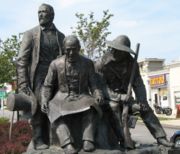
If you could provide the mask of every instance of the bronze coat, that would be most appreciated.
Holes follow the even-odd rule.
[[[42,89],[42,103],[46,103],[49,104],[49,111],[48,115],[51,122],[54,122],[58,117],[66,115],[71,114],[82,112],[89,109],[91,105],[92,106],[93,106],[100,112],[101,112],[96,103],[95,104],[95,100],[90,94],[90,90],[95,96],[99,95],[102,95],[100,90],[98,89],[96,85],[97,85],[96,77],[94,69],[94,65],[92,61],[82,56],[79,56],[79,60],[78,61],[80,68],[79,67],[80,72],[79,79],[79,93],[78,97],[74,97],[72,101],[69,100],[69,93],[66,79],[65,70],[65,57],[67,56],[62,56],[51,63],[44,83],[44,87]]]
[[[111,52],[108,52],[102,57],[102,61],[97,62],[96,65],[97,72],[99,72],[99,82],[97,83],[102,83],[98,85],[103,88],[103,91],[105,96],[108,101],[106,102],[109,103],[112,99],[112,101],[118,97],[122,94],[126,94],[127,92],[128,85],[131,71],[132,69],[133,63],[133,59],[130,54],[125,61],[125,66],[123,66],[123,62],[118,64],[118,62],[115,62],[113,56]],[[138,62],[137,64],[137,68],[135,74],[134,81],[132,86],[135,94],[136,99],[139,104],[143,104],[146,106],[147,110],[140,109],[140,115],[143,121],[153,136],[154,138],[165,137],[166,135],[158,119],[154,114],[147,101],[145,85],[144,84],[139,71]],[[119,106],[115,106],[113,107],[117,107]]]
[[[104,96],[110,100],[115,100],[121,94],[126,94],[130,78],[132,68],[134,60],[130,54],[129,55],[125,61],[124,62],[126,63],[114,61],[115,60],[112,53],[111,52],[107,52],[102,58],[101,60],[96,62],[96,71],[98,72],[99,78],[99,85],[103,90]],[[140,74],[139,69],[138,63],[136,63],[136,70],[133,85],[132,84],[134,93],[135,91],[136,98],[138,102],[146,102],[147,100],[146,96],[146,92],[144,84]]]
[[[17,65],[18,81],[18,85],[20,86],[23,84],[25,84],[32,89],[34,85],[33,85],[36,69],[39,61],[40,47],[41,34],[41,30],[40,26],[36,26],[30,30],[25,32],[23,38],[19,54],[17,61]],[[64,34],[59,31],[55,28],[56,30],[57,41],[59,46],[59,55],[61,55],[63,54],[62,45],[64,37]]]

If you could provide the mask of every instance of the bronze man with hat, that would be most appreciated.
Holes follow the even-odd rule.
[[[71,35],[66,37],[65,38],[63,43],[64,47],[65,55],[53,61],[50,65],[44,84],[42,91],[42,111],[48,114],[51,124],[57,126],[56,131],[61,147],[63,148],[65,153],[70,154],[76,153],[74,138],[71,132],[75,129],[75,125],[80,127],[78,128],[81,129],[82,138],[81,138],[84,150],[89,152],[95,150],[94,136],[96,128],[96,122],[98,117],[101,113],[101,109],[99,108],[99,104],[103,102],[102,92],[97,88],[96,83],[96,77],[93,63],[91,60],[84,57],[79,54],[80,48],[80,42],[76,36]],[[79,114],[79,120],[75,120]],[[71,123],[76,122],[74,126]],[[76,135],[78,134],[78,130],[76,130]]]
[[[128,37],[124,35],[120,35],[112,41],[107,41],[107,46],[109,47],[109,51],[103,55],[101,61],[96,62],[96,68],[98,73],[101,78],[101,85],[105,97],[105,101],[110,107],[113,112],[114,119],[120,122],[116,122],[116,127],[115,133],[122,145],[124,141],[123,138],[122,118],[120,116],[122,111],[121,110],[123,105],[123,101],[125,100],[127,92],[129,80],[130,80],[131,73],[134,60],[131,54],[134,54],[134,51],[130,47],[130,41]],[[155,139],[157,139],[158,144],[161,144],[165,146],[171,147],[172,143],[167,140],[165,132],[161,125],[159,121],[148,104],[146,96],[146,92],[144,84],[140,74],[138,64],[136,60],[136,65],[137,65],[132,86],[134,92],[136,97],[136,100],[140,107],[140,115],[144,122],[146,126],[149,130]],[[132,96],[129,100],[129,104],[133,99]],[[131,103],[130,108],[132,109],[133,105]]]

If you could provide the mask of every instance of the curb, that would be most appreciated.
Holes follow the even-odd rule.
[[[179,129],[180,131],[180,126],[167,124],[163,124],[161,123],[162,126],[168,128]]]
[[[180,126],[168,124],[165,124],[161,123],[161,120],[160,122],[163,127],[175,129],[179,129],[180,131]],[[143,121],[137,121],[137,124],[144,125],[145,125]]]

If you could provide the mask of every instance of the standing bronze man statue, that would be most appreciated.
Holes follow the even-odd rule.
[[[97,70],[101,77],[102,81],[103,81],[101,85],[105,96],[105,102],[108,102],[110,107],[113,112],[113,116],[115,127],[114,125],[114,130],[122,145],[124,141],[123,136],[127,134],[123,134],[122,121],[122,117],[120,117],[122,110],[124,100],[125,102],[129,82],[134,61],[134,60],[131,54],[134,54],[134,51],[130,49],[130,41],[128,37],[124,35],[121,35],[112,41],[107,41],[107,46],[109,47],[109,51],[102,57],[101,61],[97,62],[96,65]],[[161,144],[165,146],[171,147],[173,145],[166,138],[166,134],[159,121],[148,104],[146,96],[146,92],[144,84],[139,71],[138,63],[136,61],[136,65],[137,65],[132,86],[137,101],[140,106],[140,115],[144,122],[146,126],[149,130],[155,139],[157,139],[158,144]],[[130,108],[134,104],[129,104]],[[129,103],[132,101],[130,96]]]
[[[35,149],[44,149],[48,148],[49,140],[48,120],[47,116],[41,112],[40,108],[40,104],[39,104],[41,100],[40,95],[41,88],[45,79],[46,75],[48,71],[48,68],[52,60],[56,59],[58,55],[59,56],[63,55],[62,44],[64,38],[64,34],[57,29],[53,23],[54,15],[54,11],[53,7],[47,4],[43,4],[39,7],[38,14],[39,21],[39,25],[25,32],[23,38],[17,62],[18,87],[18,92],[27,95],[31,95],[32,93],[35,97],[37,105],[36,104],[37,108],[31,108],[35,111],[31,111],[34,113],[32,117],[31,122],[33,130],[33,141]]]
[[[74,138],[72,131],[75,131],[76,136],[77,135],[81,134],[82,137],[78,140],[82,140],[83,147],[84,151],[90,152],[95,150],[95,140],[96,122],[98,117],[98,113],[101,114],[101,111],[98,105],[103,102],[102,92],[97,88],[96,76],[95,74],[94,65],[91,60],[84,57],[79,54],[80,48],[80,43],[76,36],[71,35],[64,38],[64,47],[65,55],[53,61],[50,66],[42,90],[42,111],[48,114],[48,116],[52,124],[56,126],[56,133],[58,137],[61,146],[66,154],[72,154],[76,153]],[[79,120],[75,119],[79,114]],[[75,121],[75,125],[71,124]],[[78,131],[76,128],[78,125]]]

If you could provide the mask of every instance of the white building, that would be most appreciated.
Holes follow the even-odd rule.
[[[173,111],[172,116],[176,118],[177,112],[177,108],[178,106],[180,110],[180,76],[179,78],[180,72],[180,61],[172,62],[171,64],[165,65],[164,61],[166,61],[164,59],[152,58],[145,58],[147,59],[140,60],[139,63],[140,72],[142,76],[144,83],[146,87],[147,94],[147,98],[150,105],[153,109],[153,104],[156,104],[161,106],[162,107],[171,107]]]

